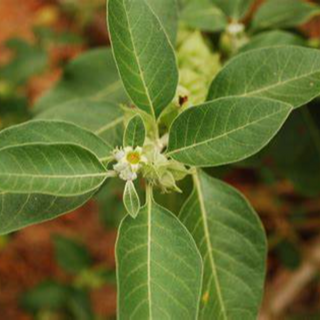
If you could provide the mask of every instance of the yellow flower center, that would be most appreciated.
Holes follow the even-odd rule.
[[[126,158],[129,163],[134,165],[139,163],[141,159],[140,154],[141,153],[133,151],[128,153]]]

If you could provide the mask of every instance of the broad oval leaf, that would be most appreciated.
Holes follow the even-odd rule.
[[[146,134],[146,131],[142,117],[139,115],[137,115],[131,119],[128,124],[125,131],[124,140],[124,146],[129,146],[134,147],[134,148],[138,146],[142,147],[144,143]]]
[[[278,101],[258,98],[241,98],[235,97],[221,99],[188,109],[179,116],[174,122],[170,130],[169,142],[167,155],[178,161],[188,165],[202,167],[217,166],[236,162],[246,158],[256,153],[264,147],[271,140],[281,127],[287,118],[292,109],[290,105]]]
[[[94,194],[95,190],[82,195],[71,197],[46,195],[35,193],[23,194],[3,192],[0,193],[0,234],[5,234],[33,224],[53,219],[61,215],[74,210],[87,202]],[[54,121],[33,121],[4,130],[0,134],[0,143],[1,149],[11,147],[18,146],[24,143],[40,143],[54,144],[67,142],[72,143],[79,143],[79,137],[83,137],[81,144],[93,152],[94,154],[104,156],[105,148],[108,149],[104,144],[93,138],[87,133],[83,136],[83,130],[73,125],[63,123],[63,129],[50,131],[57,123]],[[51,129],[47,133],[43,126]],[[81,131],[81,136],[78,136],[79,131]]]
[[[108,22],[114,55],[124,86],[132,100],[139,108],[157,118],[163,109],[172,101],[175,95],[178,81],[178,72],[174,50],[163,27],[158,18],[145,0],[138,1],[120,0],[108,0]]]
[[[54,143],[69,144],[75,144],[89,150],[97,156],[101,160],[109,157],[112,149],[99,138],[92,133],[73,124],[61,121],[45,120],[34,120],[19,125],[13,126],[0,132],[0,150],[9,146],[11,147],[32,144],[50,144]]]
[[[76,101],[80,103],[82,99],[86,98],[97,99],[103,99],[110,102],[123,103],[128,101],[127,97],[120,79],[118,73],[114,60],[111,49],[95,49],[81,55],[69,63],[65,69],[63,76],[56,86],[38,100],[33,109],[34,113],[38,113],[53,107],[67,103],[71,101]]]
[[[212,100],[223,97],[232,96],[237,96],[248,97],[253,96],[270,98],[289,103],[295,107],[299,107],[307,103],[312,100],[320,94],[320,54],[319,50],[310,49],[294,46],[285,46],[281,47],[277,47],[258,49],[240,55],[231,60],[221,71],[212,82],[208,96],[208,100]]]
[[[27,194],[4,193],[0,192],[0,235],[9,233],[34,224],[54,219],[61,215],[72,211],[83,205],[93,196],[95,191],[90,192],[81,196],[71,197],[60,197],[33,193]]]
[[[195,189],[180,213],[179,217],[191,233],[196,242],[203,259],[204,267],[202,294],[198,318],[202,320],[213,319],[222,319],[227,320],[235,319],[256,320],[262,297],[264,284],[267,248],[265,233],[257,215],[244,197],[237,191],[223,182],[212,178],[200,171],[194,175]]]
[[[170,40],[173,45],[175,44],[178,30],[178,5],[176,0],[146,0],[155,14],[159,19],[167,34]]]
[[[215,32],[223,30],[227,27],[228,22],[226,17],[222,11],[217,7],[213,5],[212,1],[208,0],[197,0],[189,2],[181,13],[180,19],[182,20],[184,24],[192,28],[199,29],[203,31],[211,32]]]
[[[36,119],[61,120],[73,123],[93,132],[93,133],[101,138],[112,149],[122,145],[124,126],[124,115],[121,109],[117,105],[104,100],[81,99],[81,101],[77,100],[51,108],[43,112],[36,116]]]
[[[320,6],[301,0],[267,0],[259,9],[255,16],[254,16],[252,25],[254,29],[279,28],[285,28],[294,27],[302,24],[306,22],[314,16],[320,14]]]
[[[201,288],[202,268],[202,261],[193,239],[186,229],[172,213],[148,200],[148,205],[141,209],[137,218],[133,220],[129,215],[125,218],[120,227],[116,249],[118,286],[118,318],[135,320],[146,319],[196,319]]]
[[[132,181],[127,181],[125,186],[123,198],[124,205],[128,213],[132,218],[136,218],[140,210],[140,201],[139,196]]]
[[[68,144],[32,144],[5,148],[0,150],[0,193],[18,193],[22,194],[37,193],[59,196],[79,196],[98,189],[107,178],[107,174],[106,169],[96,157],[95,155],[79,146]]]
[[[227,16],[232,18],[235,20],[239,20],[245,16],[248,12],[254,0],[211,0],[214,4],[218,6]]]
[[[243,53],[251,50],[263,48],[268,47],[274,47],[282,45],[291,45],[306,46],[306,41],[300,36],[290,32],[278,30],[274,31],[270,31],[264,32],[253,37],[252,37],[250,41],[239,50],[239,53]]]

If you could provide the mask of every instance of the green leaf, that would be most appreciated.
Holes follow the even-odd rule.
[[[54,219],[63,214],[73,211],[84,204],[93,196],[95,191],[93,191],[83,195],[74,197],[61,197],[32,193],[28,194],[0,193],[0,234],[6,234],[20,229],[27,226],[38,223]]]
[[[4,66],[0,68],[0,78],[4,79],[14,86],[19,86],[25,84],[27,80],[31,77],[44,71],[47,65],[47,55],[45,51],[41,48],[37,46],[29,44],[23,40],[19,39],[12,39],[7,42],[6,46],[14,51],[14,56],[11,62]]]
[[[99,138],[92,133],[73,124],[61,121],[47,120],[34,120],[19,125],[13,126],[0,132],[0,150],[9,147],[34,144],[50,144],[54,143],[69,144],[73,144],[78,145],[85,149],[89,150],[97,156],[101,161],[109,156],[113,148],[105,143]]]
[[[292,109],[290,105],[273,100],[257,98],[241,98],[236,97],[221,99],[188,109],[179,116],[172,125],[170,132],[168,150],[167,155],[178,161],[188,165],[204,167],[224,165],[242,160],[256,153],[269,143],[284,123]]]
[[[8,233],[29,225],[52,219],[60,215],[71,211],[81,206],[93,196],[95,190],[79,196],[73,197],[59,197],[34,193],[26,194],[8,193],[0,192],[0,234]],[[54,121],[31,121],[24,124],[20,125],[4,130],[0,133],[0,149],[8,148],[37,143],[46,144],[57,144],[65,143],[78,144],[100,157],[104,157],[108,155],[108,147],[96,137],[90,133],[71,124],[61,123]]]
[[[217,5],[227,16],[233,18],[234,20],[238,20],[244,17],[248,12],[253,2],[253,0],[211,0],[213,4]]]
[[[189,27],[202,30],[202,31],[213,32],[221,31],[225,29],[227,25],[227,19],[223,12],[220,9],[213,5],[212,1],[208,0],[199,0],[195,1],[192,1],[185,7],[181,13],[180,19],[184,22],[183,23]]]
[[[264,284],[267,247],[265,234],[262,226],[256,214],[245,198],[237,191],[223,182],[212,178],[200,171],[194,175],[195,189],[180,213],[179,217],[191,233],[196,242],[202,256],[204,265],[203,285],[199,313],[199,319],[241,319],[252,320],[257,319],[258,312],[262,297]]]
[[[87,269],[91,266],[92,262],[91,258],[88,251],[86,247],[75,241],[69,238],[63,237],[65,236],[55,235],[53,239],[56,260],[60,267],[67,272],[74,274],[78,274],[83,271]]]
[[[139,195],[138,195],[133,182],[131,181],[127,181],[125,186],[123,198],[124,205],[128,213],[132,218],[136,218],[140,210],[140,202]]]
[[[254,49],[258,49],[266,47],[274,47],[282,45],[291,45],[306,46],[306,41],[302,37],[287,31],[276,30],[274,31],[269,31],[261,33],[251,38],[251,40],[239,50],[239,53],[243,53]]]
[[[81,55],[69,63],[65,69],[63,76],[56,86],[37,101],[32,111],[37,113],[59,105],[60,106],[71,101],[77,101],[78,103],[85,98],[89,98],[99,100],[103,99],[110,102],[121,103],[127,102],[128,99],[122,86],[114,60],[111,49],[95,49]]]
[[[176,0],[147,0],[147,4],[148,3],[155,14],[159,19],[167,34],[170,40],[173,45],[175,44],[178,30],[178,6]]]
[[[106,169],[96,157],[95,155],[79,146],[68,144],[54,144],[50,145],[42,144],[34,144],[32,145],[23,145],[5,148],[0,150],[0,192],[4,193],[8,192],[25,194],[32,193],[38,193],[59,196],[79,196],[98,189],[107,178],[107,174]]]
[[[299,0],[268,0],[261,6],[256,14],[253,19],[252,27],[255,29],[278,28],[288,28],[297,26],[303,24],[316,15],[320,14],[320,6],[305,1]]]
[[[146,205],[140,212],[137,218],[133,220],[129,215],[124,219],[121,225],[118,237],[116,253],[117,259],[118,294],[118,320],[127,319],[196,319],[201,288],[202,268],[201,259],[193,239],[186,229],[172,213],[159,206],[149,198]]]
[[[124,115],[120,107],[104,100],[95,101],[88,99],[84,99],[80,101],[77,100],[51,108],[43,112],[36,116],[36,119],[61,120],[73,123],[79,126],[91,131],[106,142],[110,148],[113,149],[118,146],[122,146],[124,127]]]
[[[270,98],[289,103],[295,107],[299,107],[307,103],[312,100],[320,94],[320,54],[319,50],[310,49],[294,46],[285,46],[281,47],[276,47],[259,49],[247,52],[236,57],[227,64],[216,77],[212,83],[208,96],[208,100],[212,100],[223,97],[234,96],[248,97],[253,96]]]
[[[22,297],[21,302],[22,307],[27,310],[33,312],[37,312],[44,309],[49,310],[58,310],[63,308],[68,300],[70,295],[71,287],[67,286],[51,281],[45,281],[31,289],[25,292]]]
[[[110,0],[108,3],[108,22],[114,54],[122,80],[127,91],[132,100],[139,108],[157,118],[161,112],[173,99],[175,95],[178,81],[178,72],[174,50],[159,20],[145,0],[140,1],[118,0]]]
[[[84,320],[96,320],[96,318],[93,312],[91,304],[90,295],[85,290],[77,288],[72,288],[72,291],[70,297],[68,301],[68,308],[70,311],[71,315],[71,319]]]
[[[142,147],[144,143],[146,134],[146,131],[142,117],[139,115],[137,115],[131,119],[128,124],[125,131],[124,140],[124,146],[130,146],[134,148],[138,146]]]

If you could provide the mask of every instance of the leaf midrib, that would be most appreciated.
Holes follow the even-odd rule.
[[[47,175],[39,174],[28,174],[20,173],[22,174],[14,173],[8,173],[0,174],[0,177],[15,177],[34,178],[40,178],[61,179],[59,178],[68,179],[84,178],[104,177],[108,175],[107,172],[103,172],[105,173],[86,174],[80,175],[81,174],[73,175]]]
[[[257,120],[250,122],[243,126],[238,127],[232,130],[225,132],[224,133],[217,136],[194,144],[170,151],[167,154],[167,156],[171,156],[174,154],[191,149],[195,148],[202,145],[215,141],[231,134],[237,131],[245,129],[248,126],[250,126],[265,120],[274,116],[287,110],[287,109],[282,109],[278,111],[277,111]],[[289,111],[289,106],[288,108]]]
[[[253,96],[260,93],[264,92],[282,85],[290,84],[292,82],[306,78],[315,74],[320,73],[320,68],[319,70],[313,71],[304,75],[299,77],[295,77],[287,80],[286,81],[278,82],[268,86],[255,90],[249,92],[245,92],[241,94],[237,94],[233,96],[244,97],[248,97]]]
[[[149,107],[152,115],[155,119],[156,118],[151,97],[147,85],[146,87],[146,82],[144,76],[144,75],[140,62],[139,57],[137,53],[137,49],[136,49],[132,32],[126,4],[125,1],[126,0],[122,0],[123,5],[125,9],[125,13],[128,26],[128,29],[130,37],[132,44],[133,49],[135,58],[139,71],[146,95],[149,103]]]
[[[225,307],[219,282],[215,260],[212,253],[212,249],[211,248],[213,247],[211,242],[209,229],[206,217],[207,217],[207,215],[200,183],[198,173],[196,170],[194,174],[193,173],[193,178],[196,189],[197,196],[199,201],[201,214],[203,219],[203,227],[206,241],[208,249],[208,254],[210,259],[210,263],[213,274],[213,276],[215,280],[214,282],[218,296],[219,303],[221,307],[221,311],[225,320],[227,320],[226,308]]]

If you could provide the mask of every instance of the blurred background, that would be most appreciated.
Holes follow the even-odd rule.
[[[15,320],[114,319],[116,314],[116,297],[114,247],[117,227],[123,215],[121,196],[124,185],[117,181],[104,192],[81,209],[53,221],[30,227],[10,235],[0,237],[0,320]],[[89,49],[109,45],[105,19],[105,0],[0,0],[0,129],[30,119],[34,102],[60,79],[67,63]],[[255,169],[241,168],[227,169],[217,173],[247,196],[260,216],[268,233],[269,247],[268,272],[265,297],[260,319],[271,319],[267,315],[270,310],[282,319],[298,319],[305,320],[320,319],[320,180],[312,181],[315,186],[309,194],[274,169],[275,158],[264,158],[264,164]],[[320,43],[320,18],[314,18],[311,22],[299,28],[298,32],[316,43]],[[304,140],[305,128],[298,123],[293,129]],[[253,8],[254,11],[262,1],[258,1]],[[285,149],[279,156],[286,157]],[[320,109],[320,103],[318,99],[315,103]],[[301,165],[309,167],[306,160]],[[297,142],[287,141],[292,146]]]

